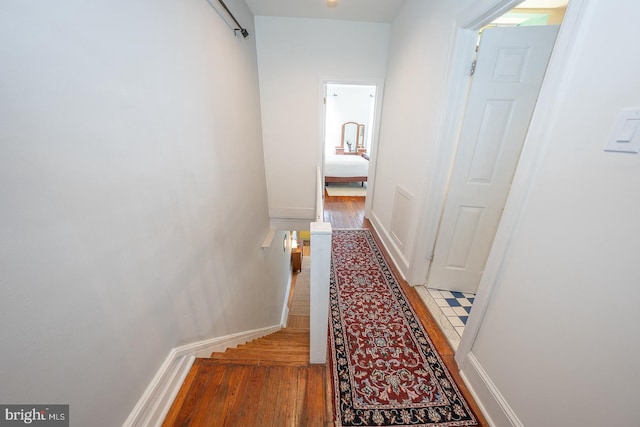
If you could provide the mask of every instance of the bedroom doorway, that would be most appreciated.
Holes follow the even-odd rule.
[[[325,82],[323,87],[324,103],[324,122],[322,143],[323,173],[325,184],[325,197],[359,197],[366,198],[370,182],[369,177],[370,163],[374,130],[377,84],[371,84],[331,83]]]

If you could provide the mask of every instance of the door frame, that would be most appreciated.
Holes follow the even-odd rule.
[[[517,27],[488,28],[483,31],[479,51],[476,57],[477,67],[470,83],[470,88],[465,100],[465,111],[447,187],[447,191],[429,271],[426,280],[430,288],[445,290],[456,290],[475,294],[495,235],[528,129],[559,29],[561,25],[538,25]],[[473,153],[482,146],[478,144],[486,124],[484,114],[501,111],[506,114],[501,122],[493,124],[505,140],[488,156],[496,156],[489,158]],[[493,79],[495,72],[494,67],[500,64],[502,48],[516,48],[521,64],[522,80],[509,80],[501,84]],[[479,181],[468,176],[477,159],[493,162],[493,172],[487,170],[491,177],[477,177]],[[471,218],[475,218],[475,230],[459,235],[461,223],[473,227]],[[466,251],[466,259],[451,260],[452,250],[459,256]],[[509,103],[491,104],[497,98]],[[468,209],[480,209],[472,214]],[[458,238],[471,240],[461,243]],[[450,261],[458,265],[452,267]]]
[[[361,86],[376,86],[376,95],[374,104],[373,125],[372,130],[371,144],[369,148],[369,167],[366,192],[364,217],[369,218],[373,202],[373,190],[375,183],[375,175],[377,160],[378,145],[384,89],[384,80],[378,79],[350,79],[335,77],[321,77],[319,83],[319,96],[320,104],[319,113],[319,124],[320,128],[318,132],[320,139],[318,143],[318,157],[320,160],[321,177],[323,182],[322,188],[324,188],[325,139],[326,117],[326,103],[324,102],[325,88],[326,84],[335,84]]]
[[[572,48],[579,36],[581,25],[587,14],[586,10],[591,0],[570,0],[554,47],[540,91],[502,216],[478,289],[472,310],[459,345],[455,353],[455,359],[461,370],[464,366],[487,311],[493,288],[500,275],[501,265],[508,254],[510,237],[515,230],[539,162],[548,140],[548,123],[553,120],[559,107],[558,99],[562,96],[562,83],[566,74],[571,71],[567,66],[572,54]],[[443,107],[444,115],[436,140],[434,165],[417,230],[422,239],[417,239],[409,273],[409,282],[413,285],[425,283],[446,197],[450,172],[454,159],[456,146],[448,141],[458,141],[471,80],[468,75],[479,29],[520,4],[523,0],[496,0],[492,7],[481,10],[471,10],[458,18],[447,82],[448,92],[447,101]]]

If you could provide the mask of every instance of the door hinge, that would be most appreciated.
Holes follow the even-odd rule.
[[[469,76],[473,76],[475,73],[477,60],[473,60],[471,64],[469,75]]]

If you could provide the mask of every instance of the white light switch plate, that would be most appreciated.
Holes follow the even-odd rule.
[[[605,151],[611,152],[636,153],[640,153],[640,109],[627,109],[622,111],[615,125],[611,136],[605,149]]]

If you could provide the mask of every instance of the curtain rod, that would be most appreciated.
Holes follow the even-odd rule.
[[[239,28],[234,28],[234,32],[235,34],[238,30],[242,34],[244,38],[248,38],[249,34],[245,27],[244,29],[242,26],[237,20],[223,1],[224,0],[218,0],[219,2],[225,10],[230,16]]]

